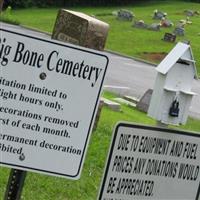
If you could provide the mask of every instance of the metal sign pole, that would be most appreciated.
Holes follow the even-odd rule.
[[[21,195],[25,179],[26,175],[26,171],[24,171],[16,169],[11,169],[9,178],[6,191],[4,198],[4,200],[20,200]]]

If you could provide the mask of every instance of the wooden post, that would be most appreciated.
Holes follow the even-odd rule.
[[[109,25],[93,17],[91,17],[82,13],[61,9],[58,13],[57,17],[52,36],[52,38],[58,40],[93,49],[101,51],[105,50],[104,49],[108,33]],[[94,125],[93,130],[95,130],[96,129],[99,118],[103,104],[104,103],[99,103],[99,105]]]

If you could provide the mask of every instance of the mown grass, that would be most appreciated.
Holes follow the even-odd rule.
[[[144,52],[149,53],[168,53],[172,49],[175,44],[164,42],[162,39],[166,31],[167,32],[173,32],[174,27],[168,28],[162,28],[161,31],[157,32],[146,30],[138,29],[132,27],[133,22],[127,22],[116,20],[116,17],[112,15],[112,12],[118,10],[122,7],[113,7],[81,8],[76,7],[72,8],[66,8],[85,13],[89,15],[93,15],[97,17],[97,18],[110,24],[110,29],[106,45],[106,49],[122,53],[127,55],[149,60],[154,62],[156,61],[151,59],[144,56]],[[144,20],[148,24],[160,22],[152,19],[154,9],[157,9],[168,13],[168,18],[176,25],[180,19],[186,19],[186,16],[184,14],[184,10],[188,9],[195,10],[200,10],[200,4],[187,2],[173,1],[150,1],[146,4],[142,3],[136,5],[132,5],[123,7],[135,13],[135,20]],[[31,9],[14,10],[11,13],[14,20],[18,21],[22,24],[30,27],[34,27],[51,33],[57,16],[58,8],[47,8],[43,9],[33,8],[29,8]],[[197,62],[198,73],[200,76],[200,54],[199,50],[200,42],[200,28],[199,30],[200,22],[200,16],[189,17],[193,25],[186,25],[184,37],[177,37],[177,42],[179,41],[190,40],[195,59]]]
[[[113,129],[117,122],[122,121],[132,122],[137,123],[151,125],[155,125],[156,121],[150,118],[144,113],[138,111],[138,110],[122,105],[121,112],[115,112],[110,109],[106,107],[103,107],[97,129],[92,134],[82,174],[81,179],[77,181],[73,181],[62,178],[60,178],[44,175],[28,172],[25,183],[22,195],[22,200],[78,200],[95,200],[97,197],[101,181],[103,174],[105,163],[111,140]],[[5,188],[7,181],[9,173],[9,169],[2,167],[0,169],[0,199],[3,199]],[[200,132],[200,121],[193,119],[189,119],[187,124],[184,126],[180,126],[179,128],[193,131]],[[116,96],[108,92],[104,92],[104,97],[111,99]],[[176,126],[171,128],[177,128]]]

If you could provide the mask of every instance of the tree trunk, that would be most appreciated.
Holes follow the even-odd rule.
[[[2,12],[4,0],[0,0],[0,12]]]

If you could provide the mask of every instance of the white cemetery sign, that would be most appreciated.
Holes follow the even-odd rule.
[[[99,195],[99,200],[159,200],[163,199],[173,200],[177,199],[186,200],[198,200],[200,187],[200,138],[200,134],[188,132],[166,129],[123,123],[119,123],[114,131],[113,138],[109,153],[101,188]]]
[[[1,72],[0,79],[0,157],[0,164],[10,167],[25,170],[44,173],[74,179],[78,179],[80,175],[97,107],[108,63],[108,58],[103,54],[96,51],[48,39],[41,38],[37,38],[31,35],[24,35],[22,32],[11,29],[0,29],[0,68]]]

